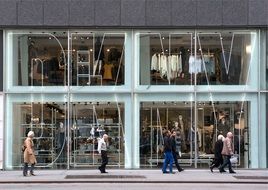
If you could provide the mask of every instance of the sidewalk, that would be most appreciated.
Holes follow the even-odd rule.
[[[220,173],[215,169],[215,173],[211,173],[209,170],[193,169],[187,169],[183,172],[172,174],[164,174],[159,170],[116,170],[106,170],[110,173],[106,174],[100,174],[98,170],[36,170],[35,173],[38,176],[32,176],[22,177],[22,171],[0,171],[0,184],[13,183],[239,183],[268,184],[268,170],[234,170],[238,173],[234,174],[224,173]]]

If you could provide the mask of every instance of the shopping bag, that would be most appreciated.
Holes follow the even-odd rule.
[[[232,156],[230,159],[231,164],[237,164],[238,160],[238,157],[236,156]]]

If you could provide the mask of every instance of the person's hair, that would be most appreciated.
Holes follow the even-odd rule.
[[[27,135],[27,137],[34,137],[34,132],[33,131],[29,131]]]
[[[175,129],[172,129],[171,131],[172,135],[175,131],[177,133]]]
[[[228,131],[227,136],[229,138],[233,137],[233,135],[230,131],[229,133]]]
[[[218,134],[218,140],[222,140],[223,141],[224,140],[224,136],[220,134],[219,136]]]

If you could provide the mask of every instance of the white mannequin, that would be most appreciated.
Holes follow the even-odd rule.
[[[182,115],[179,115],[179,122],[181,130],[182,137],[184,138],[184,128],[183,119]]]
[[[61,121],[60,123],[60,132],[63,133],[64,131],[64,125]]]

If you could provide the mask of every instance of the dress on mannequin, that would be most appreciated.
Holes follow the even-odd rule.
[[[104,64],[104,72],[103,79],[108,80],[113,80],[112,74],[112,70],[113,66],[112,64],[106,64],[108,63]]]

